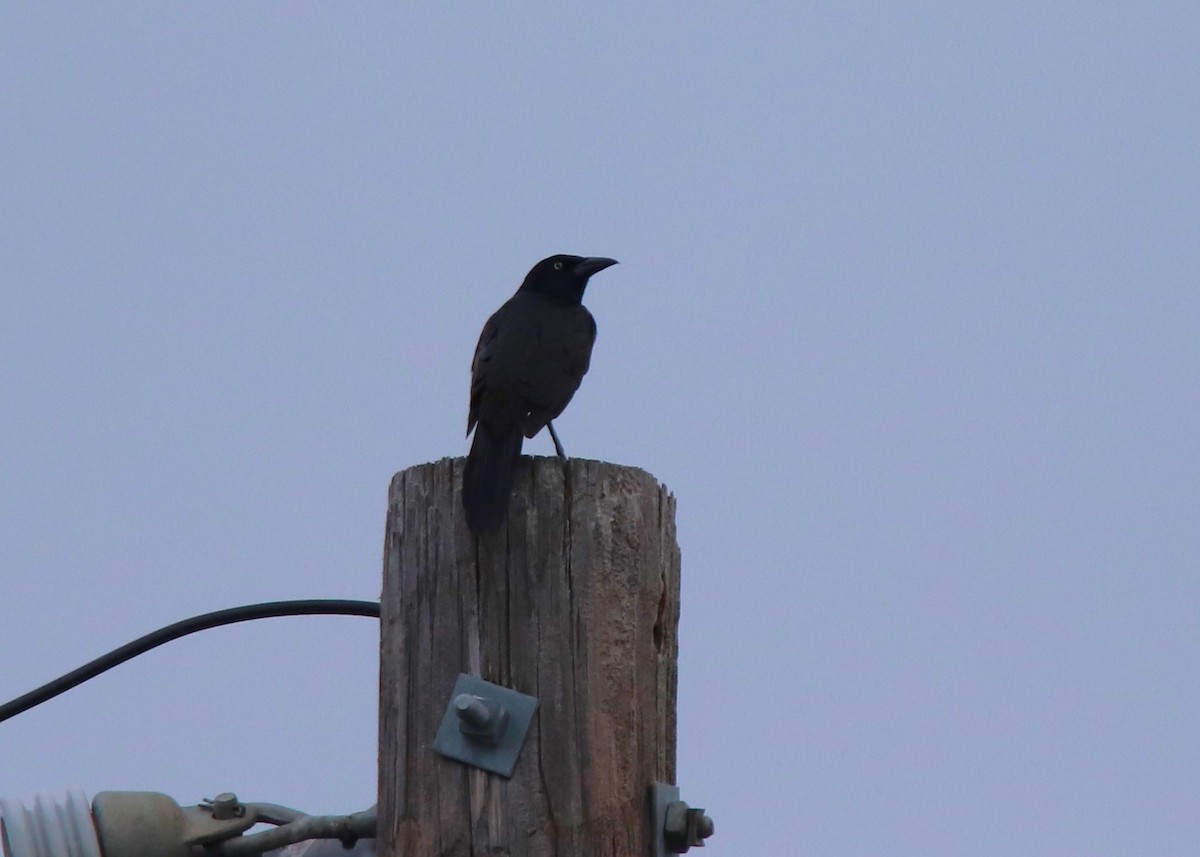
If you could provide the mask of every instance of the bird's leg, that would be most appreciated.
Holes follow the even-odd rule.
[[[547,421],[546,425],[549,431],[555,447],[558,457],[565,462],[567,459],[562,445],[553,426],[552,421]]]

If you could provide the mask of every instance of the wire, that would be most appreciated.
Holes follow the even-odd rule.
[[[233,623],[274,617],[304,615],[346,615],[380,618],[380,606],[379,602],[327,599],[270,602],[248,605],[211,612],[180,621],[159,629],[120,647],[36,689],[0,706],[0,723],[24,712],[122,663],[161,645],[193,633]]]

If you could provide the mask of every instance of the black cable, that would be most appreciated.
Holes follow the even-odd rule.
[[[189,618],[157,630],[122,646],[36,689],[0,706],[0,723],[76,686],[122,663],[163,644],[195,632],[244,621],[284,616],[305,615],[347,615],[379,618],[380,606],[379,602],[327,599],[316,599],[259,603],[221,610]]]

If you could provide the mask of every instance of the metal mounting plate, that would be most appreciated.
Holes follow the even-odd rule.
[[[668,849],[664,832],[668,806],[673,802],[680,800],[680,792],[679,787],[655,781],[651,787],[650,810],[652,814],[652,831],[654,850],[654,857],[673,857],[678,852],[673,852]]]
[[[433,744],[433,749],[442,755],[510,779],[527,736],[539,701],[535,697],[464,674],[459,674]],[[465,734],[462,727],[464,721],[455,702],[463,695],[475,696],[506,716],[498,732],[491,741]]]

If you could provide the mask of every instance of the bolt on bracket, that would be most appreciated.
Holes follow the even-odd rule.
[[[703,847],[706,839],[714,834],[714,824],[704,809],[691,807],[680,799],[679,787],[657,782],[651,786],[650,800],[652,816],[652,829],[655,833],[654,840],[654,857],[669,857],[674,854],[686,853],[691,847]]]
[[[510,778],[527,737],[538,702],[537,698],[464,674],[459,674],[433,744],[433,749],[446,757]]]

